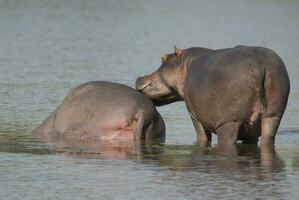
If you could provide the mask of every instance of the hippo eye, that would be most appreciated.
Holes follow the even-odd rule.
[[[166,62],[168,56],[166,54],[162,56],[161,59],[162,62]]]

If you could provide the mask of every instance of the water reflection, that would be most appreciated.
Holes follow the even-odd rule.
[[[285,178],[285,163],[279,156],[275,149],[270,147],[261,148],[257,145],[246,145],[242,144],[227,148],[218,146],[208,147],[203,147],[196,145],[167,145],[160,142],[152,143],[132,144],[122,141],[91,141],[87,142],[79,141],[69,141],[57,141],[54,146],[56,152],[66,155],[82,159],[91,158],[103,159],[132,160],[136,160],[144,164],[149,165],[157,166],[161,169],[167,169],[175,173],[180,172],[187,173],[191,172],[196,174],[200,180],[202,174],[218,174],[224,177],[240,181],[257,180],[262,181],[281,180]]]
[[[199,170],[208,173],[220,173],[230,175],[246,175],[260,179],[269,179],[275,173],[283,172],[285,166],[284,162],[273,148],[262,149],[256,145],[241,145],[236,145],[231,155],[223,155],[223,152],[217,146],[209,148],[204,148],[197,146],[168,145],[164,147],[163,153],[159,156],[159,164],[162,166],[167,166],[176,171],[189,170]]]
[[[116,140],[106,141],[86,141],[71,139],[63,140],[61,139],[56,141],[50,140],[44,140],[37,138],[30,134],[6,133],[0,133],[0,152],[21,153],[44,154],[62,153],[61,154],[83,158],[115,159],[132,160],[144,160],[145,162],[149,160],[157,160],[160,166],[167,166],[175,170],[185,170],[192,169],[202,166],[208,166],[212,168],[216,167],[227,173],[256,173],[260,170],[264,171],[275,172],[281,171],[284,167],[284,163],[279,156],[273,147],[265,147],[261,148],[257,145],[250,145],[238,144],[234,146],[224,146],[202,147],[198,145],[170,145],[164,144],[164,141],[158,140],[149,142],[145,141],[137,144],[133,144],[129,141]],[[294,166],[297,166],[297,157],[294,157]]]
[[[21,133],[1,133],[0,131],[0,152],[16,153],[20,153],[41,154],[51,154],[56,152],[50,148],[44,143],[42,142],[31,134]]]
[[[284,161],[280,157],[272,146],[260,148],[258,145],[250,145],[238,144],[234,146],[222,146],[204,147],[197,145],[169,145],[162,143],[165,141],[153,141],[149,142],[145,141],[141,143],[133,144],[128,141],[115,140],[107,141],[93,141],[71,140],[69,137],[67,140],[47,141],[55,152],[65,155],[80,158],[114,159],[121,160],[138,160],[142,163],[149,163],[163,167],[167,167],[171,170],[178,171],[198,171],[208,173],[219,173],[230,176],[233,175],[237,178],[244,176],[261,180],[267,180],[272,178],[277,173],[283,172],[285,167]]]
[[[162,144],[160,143],[164,141],[156,141],[153,143],[147,143],[145,142],[136,144],[136,143],[133,144],[129,141],[118,140],[102,141],[87,141],[73,140],[70,139],[66,140],[60,140],[55,142],[51,144],[57,153],[62,153],[66,155],[74,156],[82,158],[93,158],[106,159],[129,160],[138,160],[142,158],[144,154],[155,155],[155,145]],[[161,149],[160,148],[158,152],[159,154]]]
[[[105,142],[93,141],[63,140],[48,142],[41,141],[28,134],[17,133],[13,134],[0,133],[0,152],[4,152],[15,153],[10,156],[22,153],[39,154],[44,154],[40,156],[24,156],[28,162],[28,169],[33,169],[33,171],[26,175],[33,176],[35,170],[41,170],[39,164],[35,163],[41,159],[53,167],[51,173],[55,175],[58,171],[64,174],[64,169],[71,167],[67,163],[71,162],[72,170],[78,169],[84,178],[88,172],[93,177],[100,180],[104,177],[116,178],[118,176],[110,175],[110,171],[120,173],[129,171],[132,180],[140,180],[141,177],[152,180],[151,187],[157,187],[160,185],[171,185],[183,193],[187,193],[196,190],[203,191],[207,188],[211,187],[218,194],[225,192],[229,188],[235,192],[234,195],[239,196],[249,188],[255,191],[264,191],[265,184],[268,188],[265,193],[261,192],[260,195],[274,194],[278,190],[278,196],[289,189],[279,189],[279,182],[285,186],[289,184],[288,179],[290,164],[294,169],[298,164],[298,160],[295,153],[295,147],[293,152],[281,149],[277,153],[274,148],[262,149],[257,145],[248,145],[240,144],[228,149],[216,145],[211,147],[203,147],[196,145],[178,145],[166,144],[159,142],[152,143],[132,144],[122,141],[113,141]],[[281,160],[287,155],[293,158],[292,162]],[[91,172],[85,169],[95,169]],[[189,189],[185,190],[184,186],[188,186]]]
[[[299,157],[298,152],[297,150],[297,154],[293,157],[292,166],[296,168],[299,168]]]

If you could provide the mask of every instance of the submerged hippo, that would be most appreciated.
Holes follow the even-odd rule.
[[[182,50],[175,48],[175,53],[162,56],[162,63],[159,69],[151,74],[143,77],[139,77],[136,81],[136,89],[147,95],[159,106],[171,103],[177,101],[185,101],[188,110],[190,114],[197,133],[198,143],[208,145],[211,141],[211,132],[217,133],[218,139],[218,144],[233,144],[239,139],[246,143],[257,143],[259,135],[261,138],[261,144],[274,144],[276,133],[287,104],[290,86],[287,70],[281,58],[273,51],[262,47],[238,46],[233,48],[214,50],[196,47]]]
[[[100,81],[96,81],[83,84],[75,88],[66,96],[61,105],[39,126],[33,132],[48,139],[63,139],[67,138],[87,140],[108,140],[112,139],[131,140],[148,140],[160,138],[164,138],[165,130],[164,122],[151,100],[134,89],[127,86],[115,83]]]

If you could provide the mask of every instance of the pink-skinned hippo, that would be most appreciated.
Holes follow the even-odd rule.
[[[165,126],[162,118],[149,98],[132,88],[121,84],[102,81],[93,81],[81,85],[75,88],[65,97],[63,101],[51,115],[34,130],[36,134],[51,141],[61,139],[96,140],[130,140],[134,141],[161,139],[165,138]]]
[[[257,143],[259,135],[261,138],[261,145],[273,146],[275,141],[275,136],[286,107],[289,95],[290,85],[288,74],[285,65],[280,57],[273,51],[267,48],[250,46],[237,46],[233,48],[215,50],[195,47],[182,50],[176,48],[174,53],[162,56],[162,65],[152,74],[140,77],[136,81],[136,89],[151,98],[155,104],[159,106],[171,103],[177,101],[184,101],[192,119],[195,128],[197,133],[197,140],[199,144],[209,145],[211,141],[211,132],[217,134],[218,140],[218,144],[230,145],[236,143],[237,140],[241,140],[245,143]]]

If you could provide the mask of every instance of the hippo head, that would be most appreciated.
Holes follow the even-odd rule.
[[[174,47],[175,51],[171,54],[167,54],[161,57],[162,63],[160,67],[154,72],[152,74],[137,78],[136,83],[136,89],[152,99],[155,105],[159,106],[171,103],[177,101],[183,100],[183,91],[186,75],[186,66],[185,61],[183,58],[184,54],[184,50],[181,50]]]

